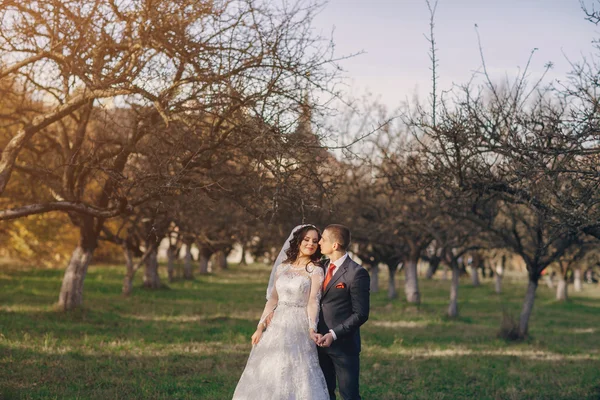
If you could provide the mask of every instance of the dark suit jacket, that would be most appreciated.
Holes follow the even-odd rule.
[[[338,337],[326,351],[335,354],[342,354],[357,355],[361,349],[360,332],[359,327],[366,322],[369,316],[370,290],[370,277],[367,271],[348,257],[330,281],[322,294],[318,330],[322,334],[327,334],[331,328]]]

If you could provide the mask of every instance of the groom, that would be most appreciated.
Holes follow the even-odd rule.
[[[329,258],[329,262],[325,264],[326,271],[324,280],[317,334],[314,339],[318,346],[319,361],[327,383],[330,399],[335,400],[336,377],[339,384],[339,390],[343,400],[360,400],[359,389],[359,356],[361,348],[360,332],[359,327],[367,321],[369,314],[369,301],[370,277],[366,270],[351,259],[347,253],[350,244],[351,236],[349,229],[343,225],[333,224],[324,229],[320,242],[321,252]]]

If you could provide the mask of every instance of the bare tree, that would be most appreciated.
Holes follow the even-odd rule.
[[[554,214],[540,208],[541,200],[551,198],[563,181],[559,179],[550,181],[540,180],[539,166],[542,160],[529,155],[526,144],[530,141],[524,132],[557,110],[552,104],[546,107],[544,98],[541,94],[531,108],[524,98],[529,94],[519,87],[504,92],[491,85],[489,97],[483,96],[483,92],[472,92],[470,86],[465,86],[453,106],[443,101],[435,127],[426,111],[418,112],[408,122],[416,141],[421,144],[420,164],[428,167],[411,173],[416,177],[415,182],[425,188],[432,188],[437,191],[439,198],[455,206],[444,208],[456,221],[467,220],[496,237],[524,259],[529,273],[529,286],[520,319],[519,333],[521,337],[526,336],[537,285],[541,272],[552,262],[560,258],[574,242],[574,230]],[[521,188],[530,183],[526,191]]]
[[[474,253],[485,246],[489,244],[488,239],[482,229],[477,225],[465,220],[462,221],[452,218],[449,213],[445,213],[437,219],[437,225],[431,233],[440,249],[440,258],[450,267],[451,271],[450,301],[448,306],[447,315],[452,318],[456,318],[459,314],[458,301],[458,296],[460,277],[459,259],[464,258],[467,253]]]
[[[218,177],[211,176],[212,165],[232,156],[249,143],[257,143],[249,153],[254,161],[251,168],[268,170],[265,164],[281,158],[287,147],[276,146],[279,158],[264,154],[268,143],[283,143],[281,136],[291,129],[294,111],[303,99],[303,94],[313,89],[331,93],[336,74],[330,43],[312,34],[310,24],[318,6],[299,3],[287,8],[277,8],[255,1],[183,2],[50,1],[24,2],[6,0],[1,3],[3,28],[0,37],[0,58],[3,62],[0,79],[10,79],[17,84],[5,88],[16,96],[22,92],[41,101],[9,120],[14,128],[2,130],[2,157],[0,161],[0,192],[7,200],[1,203],[0,219],[5,220],[55,210],[67,212],[81,233],[80,243],[73,253],[64,277],[59,303],[66,310],[82,305],[83,282],[106,218],[134,212],[136,206],[173,192],[193,190],[204,195],[206,187],[219,188]],[[45,190],[40,197],[29,193],[24,197],[9,188],[13,174],[25,174],[43,184]]]
[[[178,258],[183,244],[186,244],[186,263],[188,260],[188,245],[180,233],[178,227],[171,223],[169,231],[167,235],[168,243],[167,254],[168,264],[167,268],[168,272],[168,278],[169,282],[174,282],[176,273],[175,267],[175,263]],[[184,274],[185,277],[185,271]]]

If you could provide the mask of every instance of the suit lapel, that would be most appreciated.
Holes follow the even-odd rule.
[[[339,268],[338,271],[334,274],[332,278],[326,287],[323,294],[323,297],[327,294],[330,288],[339,280],[340,280],[347,271],[349,264],[351,260],[349,256],[348,256],[344,262]]]

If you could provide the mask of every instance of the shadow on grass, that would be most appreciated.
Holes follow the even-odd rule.
[[[161,344],[168,344],[202,340],[211,341],[215,340],[222,341],[240,342],[240,337],[247,338],[253,333],[256,327],[256,321],[242,318],[218,316],[220,317],[185,318],[172,321],[155,318],[140,319],[133,316],[125,316],[110,312],[103,312],[95,310],[76,313],[63,314],[59,312],[25,313],[12,313],[0,312],[0,333],[12,340],[22,338],[25,333],[34,341],[40,341],[49,335],[66,344],[74,341],[109,342],[117,340]]]
[[[110,354],[86,355],[75,349],[58,354],[19,348],[10,348],[0,345],[0,369],[4,372],[0,382],[0,399],[51,399],[55,398],[116,399],[226,399],[231,397],[248,356],[247,351],[229,352],[225,354],[190,354],[183,351],[162,356],[156,355]],[[516,356],[472,355],[449,354],[442,356],[420,357],[400,355],[362,354],[361,386],[363,398],[385,400],[442,398],[459,399],[483,399],[506,398],[531,399],[595,399],[598,393],[596,363],[591,361],[533,360]]]

